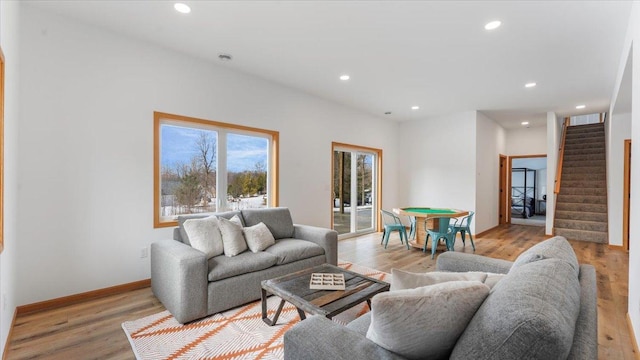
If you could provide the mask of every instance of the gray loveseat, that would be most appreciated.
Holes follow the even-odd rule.
[[[268,208],[236,211],[214,214],[229,219],[238,214],[244,226],[252,226],[262,222],[267,226],[276,240],[275,244],[262,251],[255,253],[248,250],[236,256],[230,257],[223,255],[215,256],[208,260],[204,253],[191,247],[186,233],[182,225],[187,219],[207,217],[212,214],[180,216],[178,220],[179,226],[174,229],[174,238],[151,243],[151,284],[153,293],[181,324],[253,301],[260,298],[261,281],[325,263],[337,265],[337,234],[334,230],[304,225],[293,224],[291,215],[288,208]]]
[[[524,359],[597,359],[597,301],[595,268],[590,265],[579,265],[571,245],[562,237],[555,237],[538,244],[524,252],[513,262],[464,253],[448,252],[441,254],[437,261],[437,270],[458,272],[477,271],[507,274],[494,286],[457,341],[450,354],[449,359],[499,360]],[[378,345],[366,337],[371,320],[371,311],[345,326],[340,325],[323,317],[315,316],[301,322],[284,334],[284,359],[402,359],[404,358]]]

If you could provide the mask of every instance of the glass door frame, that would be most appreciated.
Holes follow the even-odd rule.
[[[358,231],[356,225],[356,231],[339,235],[339,239],[347,238],[360,235],[366,233],[377,232],[381,232],[381,225],[380,210],[382,206],[382,150],[374,148],[336,142],[332,142],[331,157],[331,172],[330,208],[331,228],[334,229],[334,175],[334,155],[336,151],[342,151],[356,153],[362,153],[374,156],[374,164],[372,164],[373,180],[372,189],[372,216],[373,222],[372,227],[367,229]],[[351,215],[351,220],[352,224],[356,216]],[[357,206],[357,195],[355,205]]]

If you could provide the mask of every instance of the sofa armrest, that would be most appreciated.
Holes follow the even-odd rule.
[[[579,279],[581,291],[580,300],[580,308],[578,317],[576,324],[572,347],[568,359],[572,360],[577,359],[594,360],[598,358],[598,339],[597,330],[598,326],[597,305],[597,283],[596,270],[592,265],[582,264],[580,266]]]
[[[476,271],[496,273],[504,274],[508,273],[513,263],[506,260],[491,258],[479,255],[449,251],[441,254],[438,256],[436,264],[436,270],[441,271],[448,271],[459,272]]]
[[[154,294],[180,323],[185,323],[203,317],[207,315],[207,289],[208,283],[207,278],[208,268],[206,254],[185,244],[174,240],[161,240],[151,244],[151,286]]]
[[[397,360],[404,358],[379,346],[362,335],[322,316],[312,316],[294,326],[284,334],[284,360],[291,360],[303,359],[308,360],[323,360],[327,359],[346,360],[392,359]]]
[[[334,230],[314,226],[294,224],[294,238],[310,241],[324,248],[327,263],[334,265],[337,265],[337,232]]]

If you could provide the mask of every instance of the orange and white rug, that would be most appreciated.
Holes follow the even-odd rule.
[[[130,342],[136,358],[140,360],[177,359],[283,359],[283,334],[300,320],[295,307],[286,302],[275,327],[266,325],[261,319],[261,302],[257,301],[249,304],[207,317],[201,320],[184,325],[178,323],[168,311],[163,312],[140,319],[123,323],[122,326]],[[364,275],[389,282],[391,278],[389,274],[347,262],[339,262],[339,266]],[[365,302],[334,317],[334,321],[345,324],[370,310]],[[274,314],[280,301],[279,297],[272,296],[267,299],[269,317]]]

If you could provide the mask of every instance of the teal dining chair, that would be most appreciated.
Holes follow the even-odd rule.
[[[451,250],[453,250],[454,245],[456,238],[457,233],[460,232],[462,241],[465,247],[465,233],[468,233],[469,235],[473,251],[475,251],[475,246],[470,228],[471,223],[474,215],[474,211],[470,211],[468,215],[454,220],[456,221],[448,226],[453,233],[452,238]]]
[[[451,217],[435,217],[430,219],[432,219],[434,224],[438,222],[438,229],[428,229],[428,220],[425,220],[425,228],[427,232],[423,248],[423,252],[426,252],[427,244],[431,236],[432,242],[431,258],[434,258],[437,246],[440,240],[445,240],[446,250],[451,250],[453,245],[453,239],[452,235],[454,234],[449,224]]]
[[[383,244],[386,250],[388,243],[390,234],[394,231],[398,231],[399,233],[401,243],[406,243],[407,249],[410,249],[405,227],[398,216],[391,212],[382,209],[380,210],[384,224],[383,233],[381,244],[385,243]]]

